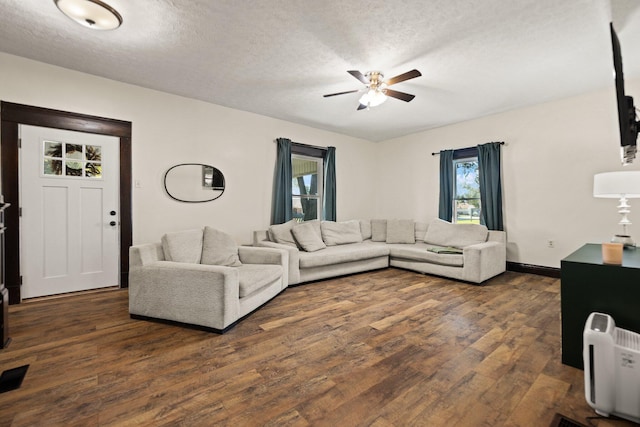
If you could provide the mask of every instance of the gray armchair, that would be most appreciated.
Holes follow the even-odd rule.
[[[129,311],[132,318],[181,324],[221,333],[226,332],[242,318],[270,300],[286,288],[288,281],[288,252],[279,249],[236,246],[230,236],[206,226],[204,230],[192,230],[164,235],[161,243],[134,245],[130,249],[129,296]]]

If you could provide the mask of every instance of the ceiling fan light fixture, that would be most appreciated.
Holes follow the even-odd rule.
[[[374,107],[380,105],[386,101],[387,97],[382,91],[370,89],[359,99],[360,104],[370,107]]]
[[[99,0],[53,0],[60,11],[74,21],[88,28],[99,30],[110,30],[118,28],[123,22],[122,16],[113,8],[107,4]]]

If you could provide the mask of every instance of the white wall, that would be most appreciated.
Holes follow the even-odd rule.
[[[117,119],[132,122],[133,181],[140,181],[141,187],[133,189],[133,243],[158,241],[165,232],[210,225],[232,234],[239,243],[250,243],[252,230],[268,227],[270,219],[272,186],[276,153],[275,138],[283,136],[305,144],[336,147],[338,220],[370,216],[370,202],[376,193],[367,183],[374,179],[372,166],[375,162],[375,144],[362,140],[195,100],[130,85],[33,61],[19,57],[0,53],[0,100]],[[221,198],[212,202],[196,204],[181,203],[171,199],[163,192],[162,179],[164,173],[170,166],[183,162],[199,162],[211,164],[224,172],[228,189]]]
[[[493,141],[503,141],[503,197],[505,226],[508,236],[508,261],[559,268],[560,260],[585,243],[606,241],[615,233],[621,231],[615,200],[592,198],[593,174],[606,171],[623,170],[620,164],[615,95],[612,82],[611,88],[593,93],[482,118],[382,142],[378,150],[378,169],[385,173],[378,183],[379,193],[375,212],[378,217],[429,219],[437,217],[439,188],[439,157],[430,155],[442,149],[457,149]],[[631,227],[631,234],[640,240],[640,201],[632,201],[632,216],[637,225]],[[627,81],[627,93],[640,95],[640,80]],[[624,170],[640,170],[640,159]],[[547,240],[554,240],[555,248],[547,248]]]
[[[615,200],[592,198],[593,173],[620,169],[614,87],[576,97],[478,119],[375,144],[367,141],[113,81],[5,54],[0,52],[0,100],[130,121],[133,125],[133,179],[141,182],[141,188],[133,188],[133,219],[134,243],[156,241],[167,231],[211,225],[227,231],[240,243],[251,242],[251,230],[267,227],[270,217],[273,173],[276,152],[274,139],[283,136],[306,144],[337,147],[338,219],[389,217],[428,220],[437,216],[439,158],[430,153],[445,148],[461,148],[491,141],[503,141],[503,189],[505,224],[508,235],[508,260],[516,262],[559,268],[561,259],[586,242],[605,241],[619,229]],[[214,165],[225,174],[228,187],[222,198],[209,203],[187,204],[173,201],[164,193],[161,181],[166,168],[180,162],[202,162]],[[640,201],[632,201],[636,223],[630,231],[640,241]],[[640,80],[627,81],[627,93],[640,95]],[[548,239],[555,240],[555,249],[546,248]],[[640,170],[639,160],[628,169]]]

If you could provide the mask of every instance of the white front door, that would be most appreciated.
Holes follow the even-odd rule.
[[[28,298],[119,285],[119,139],[115,137],[24,125],[20,125],[21,150],[20,155],[20,189],[22,214],[20,218],[22,298]]]

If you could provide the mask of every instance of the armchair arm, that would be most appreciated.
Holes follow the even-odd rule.
[[[299,258],[299,250],[295,247],[287,245],[277,243],[269,241],[258,241],[258,247],[279,249],[284,250],[288,253],[289,262],[288,273],[288,284],[290,285],[300,283]]]
[[[283,257],[288,257],[288,253],[286,250],[266,247],[239,246],[239,256],[242,263],[255,264],[277,264],[281,265],[283,261]]]
[[[130,262],[130,267],[132,268],[146,265],[158,261],[162,261],[165,259],[161,243],[150,243],[148,244],[144,244],[132,246],[129,248]]]
[[[285,288],[288,284],[289,266],[289,251],[282,249],[264,247],[257,247],[239,246],[239,258],[242,263],[253,264],[273,264],[282,266],[283,272],[283,285]]]
[[[209,327],[222,330],[239,318],[239,271],[235,268],[231,267],[160,261],[140,267],[132,268],[129,273],[129,310],[131,314],[163,319]]]

